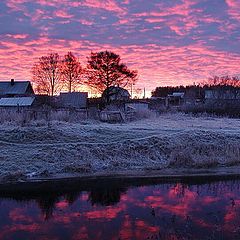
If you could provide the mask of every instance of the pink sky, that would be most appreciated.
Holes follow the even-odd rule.
[[[97,1],[92,0],[72,1],[67,0],[57,1],[38,0],[34,1],[28,0],[5,0],[0,3],[0,80],[6,80],[13,78],[20,80],[31,80],[31,67],[38,58],[51,52],[57,52],[62,55],[71,50],[85,65],[86,58],[92,51],[111,50],[121,55],[122,59],[131,68],[138,70],[139,78],[136,88],[146,88],[148,93],[156,87],[160,86],[198,83],[211,76],[224,74],[239,75],[240,55],[240,0],[176,0],[172,1],[158,0],[149,1],[145,0],[131,0],[119,1],[115,0]]]

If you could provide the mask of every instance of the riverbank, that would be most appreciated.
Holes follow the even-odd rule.
[[[117,175],[126,176],[152,176],[154,172],[158,175],[186,175],[190,173],[207,174],[214,174],[215,169],[229,169],[229,173],[235,172],[240,162],[240,119],[218,118],[206,116],[198,117],[181,114],[166,114],[159,117],[123,124],[111,124],[96,122],[68,123],[64,122],[57,122],[45,123],[33,122],[20,127],[11,123],[0,125],[0,175],[1,183],[30,181],[34,179],[49,179],[69,177],[88,177]]]
[[[68,175],[64,174],[56,175],[53,177],[48,177],[42,178],[36,177],[25,179],[24,181],[6,182],[0,182],[0,197],[8,197],[19,196],[20,198],[27,197],[34,195],[50,194],[64,194],[73,191],[85,191],[90,188],[107,188],[110,186],[125,186],[130,187],[136,186],[179,183],[188,185],[209,183],[221,181],[236,180],[240,179],[240,167],[229,167],[227,168],[218,168],[210,170],[208,169],[197,170],[189,169],[179,169],[174,172],[170,170],[160,171],[158,170],[145,172],[141,171],[131,172],[133,171],[128,171],[109,174],[100,173],[93,175]]]

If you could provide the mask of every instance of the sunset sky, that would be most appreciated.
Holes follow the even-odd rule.
[[[139,71],[139,81],[137,87],[144,88],[149,92],[157,86],[187,84],[196,83],[208,78],[209,76],[226,74],[235,75],[240,74],[240,0],[106,0],[102,1],[97,0],[3,0],[0,3],[0,80],[6,80],[13,78],[20,80],[31,80],[31,67],[38,58],[51,52],[57,52],[62,55],[71,50],[84,64],[91,51],[112,50],[121,55],[122,59],[130,67]]]

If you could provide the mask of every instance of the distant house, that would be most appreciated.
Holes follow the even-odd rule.
[[[221,88],[217,88],[215,89],[211,89],[205,90],[205,99],[208,100],[240,100],[240,89],[236,88],[227,89]]]
[[[12,81],[0,81],[0,98],[3,97],[27,96],[35,94],[34,93],[31,83],[29,82],[31,81],[16,81],[13,79],[10,80]]]
[[[125,101],[130,99],[130,94],[126,89],[116,86],[112,86],[106,89],[105,89],[102,95],[102,99],[107,102],[118,101]]]
[[[60,93],[60,103],[61,107],[70,108],[85,108],[87,107],[87,103],[88,93],[86,92],[71,92],[67,93]]]
[[[33,106],[35,99],[35,97],[10,97],[6,98],[1,98],[0,101],[0,107],[29,107]]]
[[[168,97],[177,98],[182,98],[180,99],[184,98],[185,93],[183,92],[173,92],[173,93],[168,95]]]
[[[168,94],[167,98],[166,99],[166,105],[168,106],[169,104],[174,105],[181,105],[179,104],[183,103],[184,98],[185,94],[184,92],[173,92],[172,94]]]

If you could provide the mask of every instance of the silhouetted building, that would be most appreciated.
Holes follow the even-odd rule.
[[[10,80],[12,81],[0,81],[0,98],[3,97],[27,96],[35,94],[34,93],[31,83],[29,82],[31,81],[16,81],[13,79]]]
[[[183,92],[173,92],[172,94],[168,94],[167,99],[166,97],[166,102],[167,106],[169,104],[174,105],[178,105],[182,104],[184,99],[185,93]]]
[[[61,107],[72,108],[85,108],[87,107],[87,103],[88,93],[86,92],[71,92],[67,93],[60,93],[60,101]]]
[[[130,99],[130,94],[126,89],[116,86],[112,86],[106,89],[105,89],[102,95],[102,99],[107,102],[118,101],[126,101]]]
[[[223,87],[221,88],[219,87],[215,89],[211,89],[205,90],[205,99],[208,100],[217,100],[215,99],[224,100],[240,100],[240,89],[236,88],[226,89]]]

